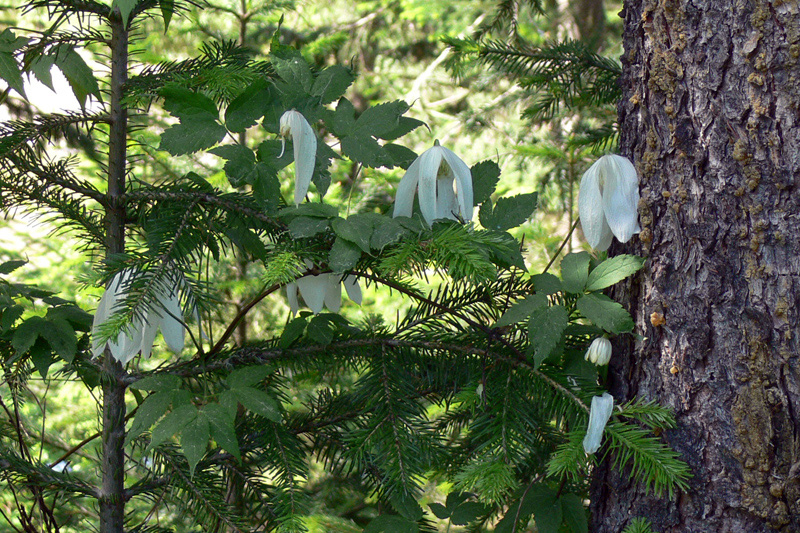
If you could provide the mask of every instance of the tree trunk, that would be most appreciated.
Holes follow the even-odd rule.
[[[658,401],[674,409],[679,427],[662,435],[694,470],[690,490],[672,498],[652,496],[612,469],[613,454],[599,466],[592,493],[592,532],[619,532],[636,516],[646,517],[659,532],[800,532],[800,211],[800,66],[800,15],[797,1],[731,0],[628,0],[625,6],[623,97],[619,107],[622,153],[634,160],[641,177],[641,235],[627,250],[648,257],[646,269],[625,291],[643,341],[618,342],[611,368],[609,385],[617,403],[638,396]]]

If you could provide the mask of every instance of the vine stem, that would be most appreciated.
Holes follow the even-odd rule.
[[[576,229],[579,219],[576,219],[572,225],[566,237],[562,243],[557,251],[551,259],[545,268],[542,273],[546,273],[553,264],[557,257],[560,255],[564,248],[570,240],[575,229]]]

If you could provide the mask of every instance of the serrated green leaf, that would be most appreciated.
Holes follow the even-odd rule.
[[[380,221],[375,223],[373,233],[370,239],[370,247],[380,251],[386,246],[399,242],[402,238],[411,232],[393,218],[385,217],[381,217]]]
[[[519,226],[529,218],[535,209],[537,204],[537,193],[528,193],[506,198],[500,198],[492,208],[489,201],[483,203],[479,212],[479,219],[484,228],[489,229],[503,231]]]
[[[222,141],[227,134],[227,130],[215,120],[202,116],[190,116],[182,119],[180,123],[172,125],[162,133],[159,148],[175,156],[188,154],[212,147]]]
[[[363,533],[418,533],[419,529],[417,523],[410,521],[402,516],[390,515],[381,515],[374,519],[368,524]]]
[[[97,81],[92,70],[78,53],[70,45],[61,45],[54,47],[55,53],[55,59],[54,64],[62,71],[82,108],[85,107],[86,100],[89,95],[95,96],[100,101],[101,95]]]
[[[266,80],[262,78],[258,78],[228,105],[225,114],[225,124],[230,131],[238,133],[243,131],[255,125],[260,118],[263,117],[266,110],[271,104],[274,98],[273,92]]]
[[[46,378],[50,366],[55,362],[55,358],[49,345],[42,337],[39,337],[28,351],[31,360],[35,368],[42,378]]]
[[[66,320],[58,318],[47,321],[48,327],[44,329],[41,336],[45,338],[54,352],[67,362],[71,363],[77,351],[77,338],[73,329]]]
[[[261,382],[275,372],[274,368],[269,365],[256,365],[236,369],[230,373],[226,380],[229,387],[233,389],[252,386]]]
[[[370,253],[370,241],[373,229],[373,225],[371,221],[362,215],[351,215],[348,219],[338,218],[333,220],[331,225],[334,232],[339,237],[357,245],[363,252]]]
[[[11,328],[24,313],[24,307],[19,305],[13,305],[3,309],[0,319],[0,330],[5,331]]]
[[[53,83],[51,70],[54,64],[55,58],[49,55],[39,55],[31,60],[30,70],[39,81],[54,92],[55,90]]]
[[[173,401],[174,395],[169,391],[162,391],[148,395],[142,403],[138,407],[132,424],[126,435],[125,440],[126,445],[128,444],[157,422],[161,417],[165,415]]]
[[[584,507],[582,498],[575,494],[565,494],[560,499],[564,523],[568,526],[570,533],[588,533],[588,524],[586,515],[586,511]]]
[[[341,65],[333,65],[328,67],[319,73],[314,81],[311,91],[312,95],[320,97],[320,103],[324,105],[332,102],[342,96],[355,79],[350,70]]]
[[[380,144],[375,139],[368,135],[349,135],[341,139],[341,148],[343,153],[352,160],[360,163],[369,168],[376,168],[384,166],[389,167],[393,166],[393,161]]]
[[[224,171],[232,186],[236,187],[240,187],[252,180],[249,179],[254,170],[256,159],[255,153],[247,147],[240,145],[225,145],[212,148],[209,152],[226,160]]]
[[[397,492],[394,492],[390,498],[390,502],[395,510],[407,519],[415,522],[421,519],[424,514],[424,511],[414,497]]]
[[[513,324],[521,322],[529,318],[532,313],[536,310],[547,306],[547,298],[542,294],[534,294],[528,296],[522,300],[515,302],[498,320],[493,327],[497,328],[509,326]]]
[[[631,255],[619,255],[607,259],[601,263],[593,270],[589,274],[586,286],[586,291],[593,291],[600,290],[615,284],[641,269],[644,263],[644,258]]]
[[[397,124],[394,128],[379,135],[380,138],[386,140],[395,140],[409,133],[419,127],[425,125],[425,123],[419,120],[404,116],[399,116],[397,120]]]
[[[366,136],[370,136],[381,138],[385,135],[389,135],[392,140],[398,136],[392,136],[393,132],[400,126],[399,119],[409,108],[408,103],[399,100],[395,101],[372,106],[368,108],[357,118],[353,131],[353,135]]]
[[[187,426],[195,421],[198,414],[198,410],[194,405],[188,404],[182,404],[164,417],[152,430],[150,443],[145,451],[146,454],[176,434],[180,432]]]
[[[164,22],[165,34],[168,29],[171,19],[174,13],[174,0],[159,0],[159,5],[162,15]]]
[[[358,246],[340,237],[337,237],[329,253],[328,263],[332,271],[336,273],[343,273],[355,267],[361,257],[362,253]]]
[[[241,387],[236,389],[231,389],[239,402],[248,410],[276,423],[282,423],[282,418],[280,408],[278,402],[266,392],[250,387]]]
[[[566,292],[577,294],[583,293],[585,289],[588,276],[589,265],[591,258],[587,252],[570,253],[562,259],[560,268],[563,282],[563,287]]]
[[[330,126],[335,134],[341,138],[350,135],[355,124],[355,109],[352,103],[343,97],[338,100],[336,110],[330,118]]]
[[[546,295],[551,295],[562,291],[563,287],[560,279],[555,275],[548,273],[543,273],[531,277],[535,290]]]
[[[50,325],[43,317],[34,316],[27,319],[20,324],[15,331],[11,341],[12,346],[15,350],[17,356],[25,353],[33,346],[37,339]]]
[[[317,203],[305,203],[298,206],[287,207],[279,211],[278,218],[284,219],[291,218],[298,216],[305,216],[315,218],[322,218],[329,219],[338,217],[338,207],[329,204]]]
[[[208,420],[211,436],[221,448],[232,454],[237,460],[241,460],[241,454],[235,431],[235,411],[232,417],[227,409],[219,404],[210,403],[204,406],[203,410]]]
[[[407,170],[408,168],[418,156],[414,151],[404,146],[393,143],[387,143],[383,145],[383,149],[385,152],[391,159],[394,165],[392,166],[397,166]]]
[[[131,12],[133,11],[137,3],[137,0],[113,0],[111,8],[118,7],[123,21],[123,25],[127,26]]]
[[[528,491],[522,504],[524,508],[530,508],[535,518],[538,533],[557,533],[562,523],[562,511],[560,503],[556,497],[557,492],[544,485],[537,484]]]
[[[208,447],[208,443],[210,436],[210,430],[208,418],[203,411],[200,411],[193,422],[185,427],[182,432],[180,441],[181,447],[189,465],[190,471],[190,476],[193,476],[196,467],[204,455]]]
[[[431,511],[435,516],[441,520],[444,520],[449,518],[452,512],[443,505],[439,503],[430,503],[429,507]]]
[[[457,507],[452,514],[451,520],[454,525],[466,525],[474,521],[479,517],[488,513],[489,509],[481,503],[475,502],[464,502]]]
[[[601,294],[592,293],[583,295],[577,300],[577,307],[581,314],[598,326],[608,332],[617,334],[631,331],[635,325],[630,315],[620,304]]]
[[[285,327],[279,341],[279,347],[283,349],[287,349],[298,339],[305,333],[307,322],[304,317],[299,317],[290,321]]]
[[[566,309],[561,306],[552,306],[535,310],[531,315],[528,328],[529,336],[529,341],[534,351],[534,362],[536,369],[547,358],[560,341],[563,333],[567,326],[569,317]]]
[[[327,316],[319,315],[312,318],[309,322],[307,328],[307,334],[310,340],[318,344],[325,345],[330,344],[333,339],[334,333],[333,326]]]
[[[311,237],[324,232],[328,229],[329,223],[327,219],[314,218],[301,216],[293,219],[288,225],[289,234],[296,239]]]
[[[486,160],[476,164],[471,167],[471,172],[473,180],[473,200],[476,205],[482,204],[489,199],[494,192],[501,173],[499,166],[494,161]]]
[[[25,98],[26,96],[24,89],[24,85],[21,71],[14,57],[13,53],[4,51],[0,51],[0,79],[2,79],[13,89],[19,94]]]
[[[62,305],[48,309],[46,317],[48,320],[63,319],[69,323],[75,331],[81,331],[88,332],[91,328],[93,320],[93,316],[82,309],[74,305]]]
[[[180,389],[182,382],[178,376],[167,374],[158,374],[140,379],[130,385],[130,388],[138,390],[153,391],[170,391]]]
[[[280,47],[279,49],[270,54],[270,60],[277,74],[291,87],[301,88],[308,94],[312,87],[312,77],[311,70],[299,51],[286,47]]]
[[[9,274],[27,264],[27,261],[21,260],[10,260],[0,264],[0,275],[5,275]]]

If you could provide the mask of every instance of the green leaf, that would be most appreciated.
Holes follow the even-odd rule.
[[[317,75],[311,90],[311,94],[315,96],[320,96],[320,104],[327,104],[332,102],[343,95],[347,88],[351,85],[355,78],[350,70],[341,65],[334,65],[326,68]]]
[[[175,156],[188,154],[212,147],[224,139],[227,130],[214,119],[206,117],[192,116],[181,119],[180,123],[171,126],[162,133],[159,148]]]
[[[309,321],[307,329],[307,335],[311,341],[323,345],[329,345],[333,339],[334,333],[333,327],[327,316],[319,315],[314,317]]]
[[[311,70],[299,51],[286,47],[282,47],[270,54],[270,60],[277,74],[291,87],[296,87],[301,88],[308,94],[312,87],[312,77]]]
[[[563,287],[566,292],[577,294],[583,293],[585,289],[588,276],[588,270],[591,257],[587,252],[570,253],[564,257],[561,262],[561,274],[563,281]]]
[[[162,391],[148,395],[145,399],[138,407],[133,421],[130,428],[127,433],[125,439],[126,444],[131,442],[154,424],[166,413],[173,402],[174,396],[171,391]]]
[[[577,307],[581,314],[598,326],[608,332],[617,334],[632,331],[635,323],[628,312],[619,303],[615,302],[605,295],[593,293],[582,295],[577,302]]]
[[[256,164],[253,172],[249,174],[247,178],[252,186],[253,194],[255,198],[264,209],[267,214],[273,215],[277,210],[281,204],[281,199],[280,182],[276,174],[269,166],[262,162]]]
[[[49,322],[43,318],[38,316],[34,316],[27,319],[20,324],[15,331],[11,341],[12,346],[15,350],[17,356],[24,354],[33,346],[39,336],[43,336],[43,333],[49,328]]]
[[[362,253],[357,245],[345,240],[341,237],[337,237],[329,253],[328,263],[332,271],[336,273],[343,273],[355,267],[361,257]]]
[[[528,193],[506,198],[500,198],[497,203],[493,208],[490,201],[484,202],[479,212],[479,219],[484,228],[503,231],[519,226],[529,218],[535,209],[537,204],[537,193]]]
[[[145,451],[145,454],[176,434],[180,432],[187,426],[197,420],[198,410],[193,404],[185,404],[178,407],[164,417],[152,430],[150,443]]]
[[[285,327],[279,341],[279,347],[282,349],[287,349],[298,339],[303,335],[306,329],[307,322],[304,317],[299,317],[290,321]]]
[[[236,369],[230,373],[226,380],[229,387],[233,389],[252,386],[261,382],[275,372],[274,368],[269,365],[255,365]]]
[[[560,499],[564,522],[569,527],[570,533],[588,533],[588,524],[586,515],[586,511],[584,507],[582,498],[575,494],[564,494]]]
[[[384,152],[392,159],[393,165],[406,169],[410,166],[417,157],[416,153],[407,147],[393,143],[387,143],[383,145]]]
[[[434,515],[441,520],[444,520],[449,518],[452,512],[443,505],[439,503],[430,503],[429,507]]]
[[[323,218],[327,219],[336,218],[338,215],[338,207],[329,204],[317,203],[305,203],[298,206],[287,207],[279,211],[278,218],[284,219],[299,216],[305,216],[315,218]]]
[[[258,78],[228,105],[225,114],[225,124],[230,131],[238,133],[243,131],[255,125],[260,118],[264,116],[267,108],[272,102],[275,97],[267,81],[262,78]]]
[[[391,495],[390,500],[393,508],[404,517],[415,522],[421,519],[424,515],[424,511],[414,497],[398,492],[396,492]]]
[[[338,100],[336,109],[331,118],[330,122],[331,122],[330,126],[335,134],[341,138],[350,135],[355,124],[355,109],[352,103],[343,97]]]
[[[373,233],[370,239],[370,247],[380,251],[386,246],[393,244],[400,241],[404,237],[410,233],[408,230],[393,218],[387,217],[381,217],[380,221],[375,223]]]
[[[609,258],[601,263],[589,274],[586,286],[586,290],[591,291],[600,290],[610,286],[622,280],[641,269],[644,263],[644,258],[631,255],[620,255]]]
[[[498,320],[493,327],[497,328],[509,326],[527,319],[534,311],[546,306],[548,302],[546,297],[542,294],[534,294],[528,296],[522,300],[515,302]]]
[[[476,164],[471,168],[471,172],[473,181],[473,200],[476,205],[481,204],[490,198],[495,189],[500,177],[501,171],[498,165],[494,161],[486,160]]]
[[[425,125],[425,123],[419,120],[404,116],[400,116],[397,121],[397,125],[392,129],[381,134],[379,138],[386,140],[395,140],[409,133],[419,127]]]
[[[280,408],[278,402],[266,392],[250,387],[241,387],[236,389],[231,389],[239,402],[248,410],[276,423],[282,423],[282,418]]]
[[[131,384],[130,387],[133,389],[149,391],[168,391],[180,389],[182,382],[178,376],[168,374],[159,374],[143,378]]]
[[[33,363],[35,368],[39,373],[42,378],[46,378],[49,367],[56,361],[47,342],[41,337],[40,337],[28,351],[30,358]]]
[[[2,79],[13,89],[19,94],[25,98],[26,96],[24,89],[24,85],[21,71],[12,52],[0,51],[0,79]]]
[[[479,517],[488,513],[489,509],[485,506],[477,502],[464,502],[457,507],[452,514],[451,520],[454,525],[466,525],[474,521]]]
[[[403,101],[397,100],[395,101],[372,106],[366,109],[357,119],[353,130],[353,135],[365,136],[369,135],[374,137],[383,138],[383,135],[389,135],[392,139],[396,138],[394,131],[399,127],[399,119],[409,108],[408,104]]]
[[[381,515],[371,521],[364,530],[363,533],[418,533],[419,528],[416,522],[413,522],[401,516],[391,515]]]
[[[181,447],[189,465],[190,471],[190,476],[193,476],[196,466],[205,454],[210,436],[210,430],[208,418],[203,411],[200,411],[193,422],[185,427],[182,432],[180,441]]]
[[[240,187],[251,181],[251,175],[254,171],[256,160],[255,153],[247,147],[240,145],[223,145],[209,150],[209,152],[225,159],[226,163],[224,167],[224,171],[232,186],[236,187]]]
[[[0,264],[0,275],[5,275],[9,274],[28,263],[27,261],[21,260],[10,260]]]
[[[88,332],[91,328],[93,320],[93,316],[82,309],[74,305],[62,305],[48,309],[46,317],[49,320],[61,319],[66,321],[73,327],[75,331],[81,331]]]
[[[333,220],[332,227],[337,236],[357,245],[364,253],[370,253],[370,240],[373,230],[373,226],[370,220],[366,217],[362,215],[351,215],[348,219],[338,218]]]
[[[164,21],[165,33],[168,29],[171,19],[174,13],[174,0],[159,0],[159,4],[162,15]]]
[[[56,59],[50,55],[39,55],[31,59],[30,70],[40,82],[50,89],[55,92],[55,89],[53,85],[51,70]]]
[[[129,18],[131,13],[134,9],[137,3],[137,0],[113,0],[111,8],[118,7],[121,15],[124,27],[128,25]]]
[[[289,234],[296,239],[312,237],[327,230],[329,223],[327,219],[314,218],[301,216],[293,219],[288,225]]]
[[[211,436],[221,448],[232,454],[237,460],[241,460],[241,454],[235,431],[235,410],[233,416],[226,408],[219,404],[211,403],[205,406],[203,410],[208,420]]]
[[[366,135],[350,135],[341,139],[341,149],[344,154],[353,161],[358,162],[369,168],[388,167],[393,167],[393,160],[376,140],[370,136]]]
[[[76,98],[84,109],[86,100],[89,95],[95,96],[101,102],[101,95],[97,81],[92,70],[78,53],[71,46],[63,44],[53,48],[56,52],[55,57],[55,64],[62,72],[70,85]]]
[[[561,306],[552,306],[535,310],[530,317],[528,330],[529,334],[529,340],[534,351],[534,361],[536,369],[546,359],[561,340],[562,335],[568,324],[568,314],[566,309]]]
[[[24,313],[24,307],[19,305],[13,305],[2,310],[2,318],[0,318],[0,330],[5,331],[9,330]]]
[[[540,293],[547,295],[555,294],[562,291],[562,281],[556,276],[549,273],[543,273],[531,277],[535,290]]]
[[[73,329],[66,320],[60,319],[46,320],[48,326],[42,331],[41,336],[45,338],[54,352],[67,362],[71,363],[77,351],[77,338]]]

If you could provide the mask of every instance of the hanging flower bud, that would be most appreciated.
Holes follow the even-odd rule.
[[[421,154],[409,167],[398,186],[393,213],[393,217],[403,216],[410,217],[412,213],[414,196],[418,190],[419,208],[423,217],[429,225],[436,219],[460,219],[466,221],[471,220],[473,213],[473,188],[471,172],[468,166],[452,151],[439,145],[437,140],[434,146]]]
[[[606,392],[601,396],[596,396],[592,398],[588,427],[586,435],[583,441],[583,446],[586,453],[591,454],[595,453],[599,448],[602,441],[602,435],[605,427],[612,413],[613,407],[613,397]]]
[[[584,359],[598,366],[603,366],[609,363],[612,353],[612,348],[610,340],[605,337],[597,337],[591,344],[587,350]]]
[[[351,276],[341,276],[331,273],[306,276],[286,285],[287,298],[292,315],[296,314],[299,309],[298,292],[303,300],[315,315],[321,313],[323,306],[332,312],[338,312],[341,307],[341,287],[344,286],[351,300],[360,305],[362,300],[361,289],[356,278]],[[310,261],[306,261],[306,266],[310,269],[313,265]]]
[[[291,136],[292,140],[295,165],[295,185],[294,200],[296,205],[300,204],[304,198],[310,185],[315,164],[317,140],[312,127],[301,113],[293,109],[282,114],[279,123],[281,137]],[[283,155],[283,149],[280,154]]]
[[[582,228],[587,241],[593,249],[601,251],[607,250],[614,236],[621,242],[626,242],[636,233],[640,232],[638,221],[638,204],[639,200],[638,177],[633,164],[626,158],[616,155],[605,155],[592,165],[584,174],[581,181],[579,193],[579,211]]]

